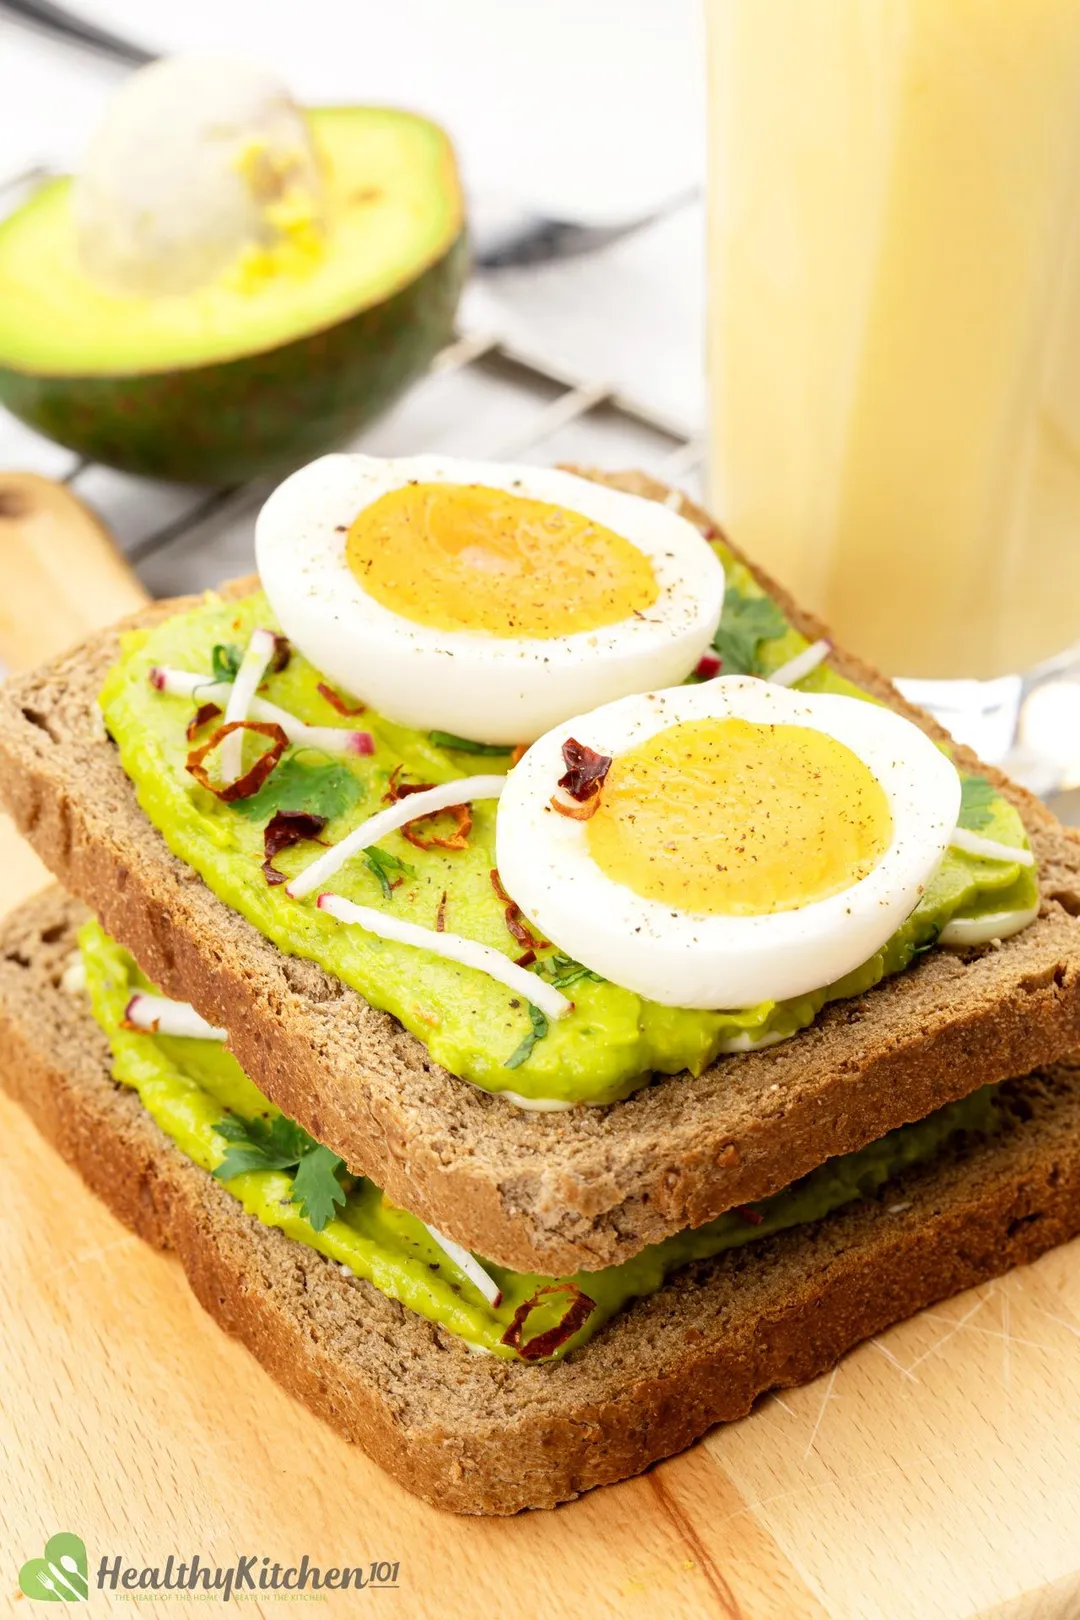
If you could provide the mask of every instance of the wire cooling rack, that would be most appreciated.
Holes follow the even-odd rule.
[[[429,370],[386,417],[346,447],[382,455],[440,452],[484,459],[515,459],[545,463],[570,459],[612,466],[635,465],[695,491],[704,455],[704,442],[692,425],[668,415],[601,379],[581,375],[490,330],[465,330],[436,357]],[[100,512],[152,594],[164,594],[201,588],[250,566],[250,517],[271,486],[265,482],[197,490],[130,477],[73,456],[59,474]],[[0,181],[0,213],[10,209],[56,171],[42,163]]]

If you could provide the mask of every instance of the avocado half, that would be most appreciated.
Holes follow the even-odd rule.
[[[449,340],[467,264],[462,198],[452,146],[439,128],[419,116],[380,107],[314,109],[307,114],[325,163],[332,220],[321,259],[306,273],[274,276],[252,287],[218,283],[190,294],[145,299],[115,296],[89,280],[77,266],[68,179],[48,182],[0,226],[0,401],[25,422],[83,456],[135,473],[197,483],[228,483],[287,470],[359,431],[389,405]]]

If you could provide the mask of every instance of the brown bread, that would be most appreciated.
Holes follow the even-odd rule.
[[[1080,1230],[1080,1069],[1063,1067],[1007,1084],[1008,1124],[993,1140],[959,1143],[934,1166],[896,1179],[880,1194],[816,1223],[682,1270],[656,1295],[629,1308],[564,1363],[531,1366],[473,1354],[451,1335],[410,1313],[313,1251],[260,1224],[162,1134],[133,1093],[110,1080],[108,1046],[79,996],[59,988],[82,909],[54,888],[23,907],[0,930],[0,1079],[50,1141],[126,1224],[154,1245],[176,1252],[201,1303],[223,1327],[243,1341],[271,1375],[409,1488],[435,1505],[461,1512],[502,1514],[554,1505],[594,1486],[624,1478],[687,1446],[714,1423],[743,1417],[762,1392],[803,1382],[827,1370],[847,1349],[922,1307],[1031,1259]]]
[[[253,1078],[283,1109],[404,1205],[469,1247],[509,1266],[551,1274],[610,1265],[673,1232],[776,1190],[833,1154],[849,1151],[989,1081],[1026,1072],[1080,1046],[1080,842],[1038,802],[960,749],[960,762],[995,779],[1021,809],[1039,860],[1043,902],[1038,922],[997,949],[928,952],[916,966],[860,997],[834,1005],[795,1039],[760,1053],[723,1059],[699,1078],[665,1077],[609,1108],[530,1115],[449,1075],[398,1024],[312,964],[281,954],[172,855],[143,814],[102,726],[95,695],[118,650],[116,630],[93,637],[71,654],[0,689],[0,793],[28,838],[65,887],[89,904],[165,990],[230,1029],[233,1049]],[[944,734],[868,666],[837,650],[834,667],[939,737]],[[794,622],[812,639],[824,628],[763,579]],[[659,498],[665,489],[631,473],[608,480]],[[151,623],[190,604],[159,604],[130,622]]]

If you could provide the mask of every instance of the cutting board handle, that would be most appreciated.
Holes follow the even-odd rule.
[[[0,660],[9,671],[27,667],[66,649],[88,633],[141,606],[148,597],[118,549],[109,529],[67,486],[33,473],[0,472]]]

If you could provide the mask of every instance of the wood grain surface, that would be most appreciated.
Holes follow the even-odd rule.
[[[504,1521],[457,1520],[418,1503],[277,1388],[247,1353],[220,1333],[194,1302],[178,1265],[131,1237],[42,1143],[17,1108],[0,1098],[0,1368],[0,1614],[42,1612],[17,1592],[18,1568],[61,1528],[84,1537],[93,1571],[103,1554],[131,1564],[163,1564],[169,1553],[225,1564],[251,1552],[287,1566],[306,1555],[321,1566],[399,1562],[398,1588],[325,1596],[314,1612],[336,1616],[374,1612],[393,1620],[628,1616],[628,1620],[968,1620],[1063,1620],[1080,1615],[1080,1249],[1075,1245],[915,1319],[860,1349],[815,1385],[766,1399],[757,1412],[641,1478],[551,1512]],[[130,606],[131,580],[96,549],[94,589],[65,593],[86,627]],[[7,825],[0,825],[0,910],[44,882],[43,871]],[[19,553],[26,601],[45,588],[54,560],[29,544]],[[88,1614],[130,1613],[129,1601],[91,1591]],[[282,1613],[272,1593],[247,1600],[246,1612],[266,1617]],[[149,1615],[181,1613],[176,1599],[139,1600]],[[200,1612],[233,1612],[214,1598]],[[23,625],[20,656],[35,652]]]

